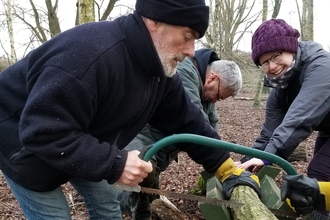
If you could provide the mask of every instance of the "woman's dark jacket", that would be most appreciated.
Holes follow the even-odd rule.
[[[162,66],[152,42],[150,35],[141,18],[135,14],[118,18],[112,22],[107,21],[84,24],[62,33],[50,40],[31,52],[24,58],[2,72],[0,78],[0,168],[10,178],[27,189],[38,191],[52,190],[73,177],[78,177],[93,181],[107,180],[111,184],[120,178],[127,158],[127,152],[122,150],[136,135],[148,123],[168,135],[178,133],[194,133],[219,139],[218,134],[206,123],[202,114],[196,106],[190,102],[178,76],[171,78],[165,77]],[[182,151],[187,151],[190,157],[198,163],[202,164],[207,171],[214,172],[229,156],[228,152],[213,148],[189,145],[189,148],[182,147]]]
[[[314,130],[319,131],[319,135],[330,137],[330,54],[322,48],[320,44],[310,41],[305,42],[300,42],[296,57],[292,75],[287,89],[272,89],[267,101],[266,110],[266,118],[260,135],[252,147],[272,153],[287,159],[299,144],[307,138]]]

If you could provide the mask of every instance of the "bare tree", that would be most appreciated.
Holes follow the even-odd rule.
[[[15,10],[15,17],[16,17],[23,23],[27,26],[27,28],[31,30],[31,34],[32,34],[30,39],[35,42],[39,42],[43,43],[47,41],[50,36],[48,29],[48,28],[43,27],[47,24],[47,18],[44,10],[42,10],[38,5],[37,7],[33,1],[34,0],[29,0],[30,6],[32,8],[25,8],[18,5],[14,8]]]
[[[2,32],[0,40],[0,48],[2,49],[1,65],[2,70],[5,66],[2,65],[2,64],[6,62],[7,66],[12,64],[17,61],[17,58],[15,49],[14,44],[15,44],[14,37],[14,31],[13,26],[14,20],[12,10],[12,0],[1,0],[2,7],[4,10],[0,12],[1,19],[2,18],[6,18],[0,20],[0,32]],[[3,37],[6,35],[8,37]],[[8,46],[9,44],[9,48],[8,50]]]
[[[111,12],[114,8],[115,4],[118,0],[109,0],[108,4],[101,17],[99,16],[99,20],[106,20],[110,14]],[[98,14],[100,15],[100,9],[101,9],[99,6],[98,10]]]
[[[313,40],[314,31],[313,18],[313,0],[303,0],[302,14],[301,17],[302,17],[301,22],[301,40],[305,41],[306,40]]]
[[[251,1],[245,0],[209,0],[210,14],[210,18],[209,27],[205,35],[206,41],[206,46],[214,49],[220,54],[226,56],[225,54],[228,53],[230,57],[230,55],[234,48],[234,47],[238,47],[240,41],[252,25],[260,16],[260,12],[253,14],[252,10],[256,2],[255,0]]]
[[[78,24],[81,24],[89,22],[95,21],[94,3],[94,0],[78,0]]]
[[[272,18],[276,18],[278,16],[280,9],[282,1],[283,0],[275,0],[274,2],[274,6],[273,11]]]
[[[51,0],[45,0],[46,5],[47,9],[48,24],[51,37],[53,37],[58,34],[61,33],[61,30],[59,22],[57,15],[58,4],[58,0],[55,0],[55,4],[53,6]]]
[[[8,16],[7,24],[8,22],[8,30],[10,42],[10,56],[9,63],[10,65],[16,62],[17,60],[14,44],[13,24],[12,7],[11,0],[7,0],[7,5],[8,13],[7,18]]]
[[[267,19],[268,13],[268,0],[263,0],[262,3],[262,21],[265,21]]]
[[[301,12],[299,7],[298,0],[296,0],[296,4],[299,20],[300,26],[301,32],[300,30],[301,38],[299,39],[304,40],[313,40],[314,34],[314,23],[313,25],[314,17],[314,12],[313,14],[314,7],[313,0],[302,0],[302,12]]]
[[[263,83],[264,77],[264,72],[261,70],[259,70],[259,78],[255,95],[254,102],[253,106],[256,107],[260,107],[261,105],[261,97],[264,85]],[[267,20],[268,10],[268,0],[263,0],[262,4],[262,22],[266,20]]]
[[[60,23],[58,17],[58,8],[59,0],[46,0],[42,1],[32,0],[27,1],[28,5],[20,1],[9,0],[12,2],[12,17],[15,22],[13,22],[13,28],[15,28],[15,24],[20,23],[21,27],[16,30],[24,31],[25,39],[15,43],[15,49],[21,48],[20,56],[25,56],[26,52],[43,43],[61,32]],[[122,9],[124,5],[115,5],[119,0],[80,0],[77,3],[77,10],[71,11],[78,16],[81,16],[79,24],[97,20],[104,20],[108,18],[115,7],[120,6]],[[1,14],[0,29],[6,33],[10,32],[8,24],[9,21],[7,13],[7,9],[3,11],[7,14]],[[1,38],[0,41],[0,48],[3,48],[4,52],[8,58],[10,53],[6,51],[7,45],[9,45],[9,40]],[[126,10],[125,13],[133,11],[131,7],[125,6]],[[6,7],[7,3],[4,3],[8,0],[0,0],[2,4]],[[95,6],[98,16],[95,18]],[[2,12],[2,8],[0,8],[0,13]],[[77,16],[76,20],[79,20]]]

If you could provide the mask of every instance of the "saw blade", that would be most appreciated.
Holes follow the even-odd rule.
[[[173,197],[177,198],[190,200],[193,201],[197,201],[206,203],[214,205],[223,206],[233,208],[239,208],[245,204],[241,203],[226,200],[222,200],[200,196],[189,194],[185,194],[168,191],[150,188],[145,187],[141,187],[141,192],[150,194],[159,195],[163,195],[167,197]]]
[[[190,194],[186,194],[178,193],[170,191],[163,190],[150,188],[146,187],[141,187],[141,192],[144,193],[156,195],[162,195],[168,197],[172,197],[194,201],[202,202],[207,203],[213,205],[223,206],[231,208],[239,208],[243,206],[245,204],[239,202],[224,200],[220,200],[218,199],[201,196],[194,195]],[[292,211],[281,210],[269,208],[269,209],[274,215],[294,219],[295,219],[301,216],[300,215]]]

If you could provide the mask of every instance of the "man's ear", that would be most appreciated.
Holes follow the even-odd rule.
[[[219,76],[218,74],[212,73],[211,74],[209,78],[212,80],[210,81],[218,80]]]
[[[157,30],[160,23],[161,22],[155,21],[154,20],[144,17],[142,18],[145,23],[146,26],[150,32],[155,32]]]
[[[205,84],[209,84],[210,83],[216,79],[213,73],[212,73],[206,78],[205,83]]]

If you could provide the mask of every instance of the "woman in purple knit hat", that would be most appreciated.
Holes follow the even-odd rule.
[[[303,175],[287,175],[283,177],[284,181],[281,189],[282,199],[289,199],[296,212],[306,214],[311,212],[315,215],[328,215],[326,211],[330,211],[330,93],[330,54],[324,50],[320,44],[312,41],[297,41],[300,36],[298,31],[290,26],[283,19],[271,19],[262,23],[255,32],[252,38],[252,61],[264,71],[264,85],[273,88],[267,100],[265,121],[259,136],[254,143],[253,148],[275,154],[285,159],[289,157],[298,145],[303,141],[314,131],[319,131],[315,144],[313,157],[307,169],[307,177]],[[255,158],[243,157],[238,167],[246,169],[251,168],[255,171],[260,166],[270,164],[269,162]]]

